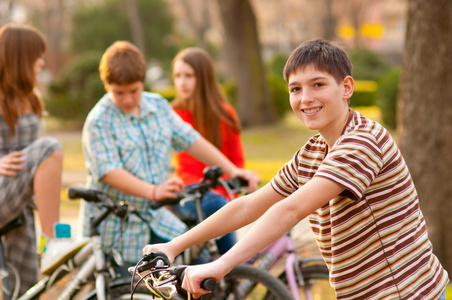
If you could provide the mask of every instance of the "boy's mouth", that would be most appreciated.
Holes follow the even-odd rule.
[[[318,113],[322,108],[323,107],[319,107],[315,108],[303,109],[302,110],[305,114],[310,115]]]

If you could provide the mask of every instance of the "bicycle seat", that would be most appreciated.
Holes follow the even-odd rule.
[[[10,231],[18,227],[22,226],[24,222],[23,217],[24,216],[21,216],[13,220],[0,229],[0,237],[6,234]]]
[[[71,257],[87,244],[90,242],[89,238],[85,238],[80,240],[75,240],[68,238],[55,238],[50,241],[46,246],[46,250],[41,256],[41,273],[45,275],[49,275],[59,266]]]

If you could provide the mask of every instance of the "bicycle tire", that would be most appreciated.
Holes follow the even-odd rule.
[[[289,289],[284,285],[282,281],[269,273],[265,270],[255,267],[247,265],[237,265],[224,279],[225,286],[223,289],[221,284],[218,285],[217,290],[213,292],[211,298],[216,299],[240,300],[245,299],[262,299],[267,295],[271,295],[272,299],[293,299]]]
[[[297,282],[298,286],[299,299],[307,299],[306,293],[310,293],[313,300],[330,300],[336,299],[335,291],[331,286],[329,282],[329,272],[327,267],[323,261],[308,261],[298,260],[297,262],[303,278],[303,286],[301,282]],[[284,271],[279,277],[283,283],[287,284],[286,272]],[[275,299],[270,297],[264,298],[267,300]]]

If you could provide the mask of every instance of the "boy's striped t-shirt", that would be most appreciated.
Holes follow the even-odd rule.
[[[309,222],[321,252],[330,270],[330,281],[336,292],[338,299],[436,299],[448,283],[448,275],[432,252],[432,246],[428,238],[425,221],[419,206],[418,196],[406,164],[396,144],[386,129],[379,124],[368,119],[350,109],[351,118],[344,131],[333,147],[329,149],[320,135],[313,136],[278,173],[272,180],[272,187],[282,195],[288,196],[315,176],[327,178],[343,186],[344,192],[310,215]]]

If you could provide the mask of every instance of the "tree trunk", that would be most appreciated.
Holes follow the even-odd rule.
[[[144,56],[145,54],[145,44],[143,32],[137,4],[136,0],[125,0],[128,15],[129,25],[130,23],[131,32],[134,44],[140,49]]]
[[[203,0],[196,3],[192,1],[188,0],[182,0],[181,2],[183,6],[186,13],[186,19],[188,23],[193,30],[195,34],[196,42],[197,46],[207,50],[207,46],[208,47],[205,34],[209,30],[210,26],[210,16],[208,7],[209,3]],[[200,15],[195,12],[200,12]]]
[[[398,121],[398,126],[401,150],[408,164],[418,192],[421,207],[426,219],[429,236],[433,244],[433,250],[449,273],[452,272],[452,184],[450,175],[452,174],[452,73],[449,68],[452,64],[452,20],[450,14],[452,10],[452,0],[408,0],[408,20],[399,98]]]
[[[64,1],[60,0],[45,1],[44,12],[44,30],[47,41],[46,60],[46,66],[50,72],[53,78],[58,77],[61,71],[62,61],[61,53],[62,51],[62,39],[64,30],[64,26],[65,6]]]
[[[324,1],[325,5],[325,14],[323,22],[323,37],[328,40],[332,40],[336,39],[336,34],[337,18],[333,12],[333,0],[326,0]]]
[[[260,124],[267,124],[275,121],[276,114],[271,101],[270,90],[267,78],[267,73],[262,60],[261,53],[261,47],[259,42],[256,18],[249,0],[218,0],[225,33],[225,41],[224,46],[229,70],[236,83],[237,101],[237,111],[241,120],[242,126],[247,127]],[[281,101],[288,101],[288,99],[284,99]]]

